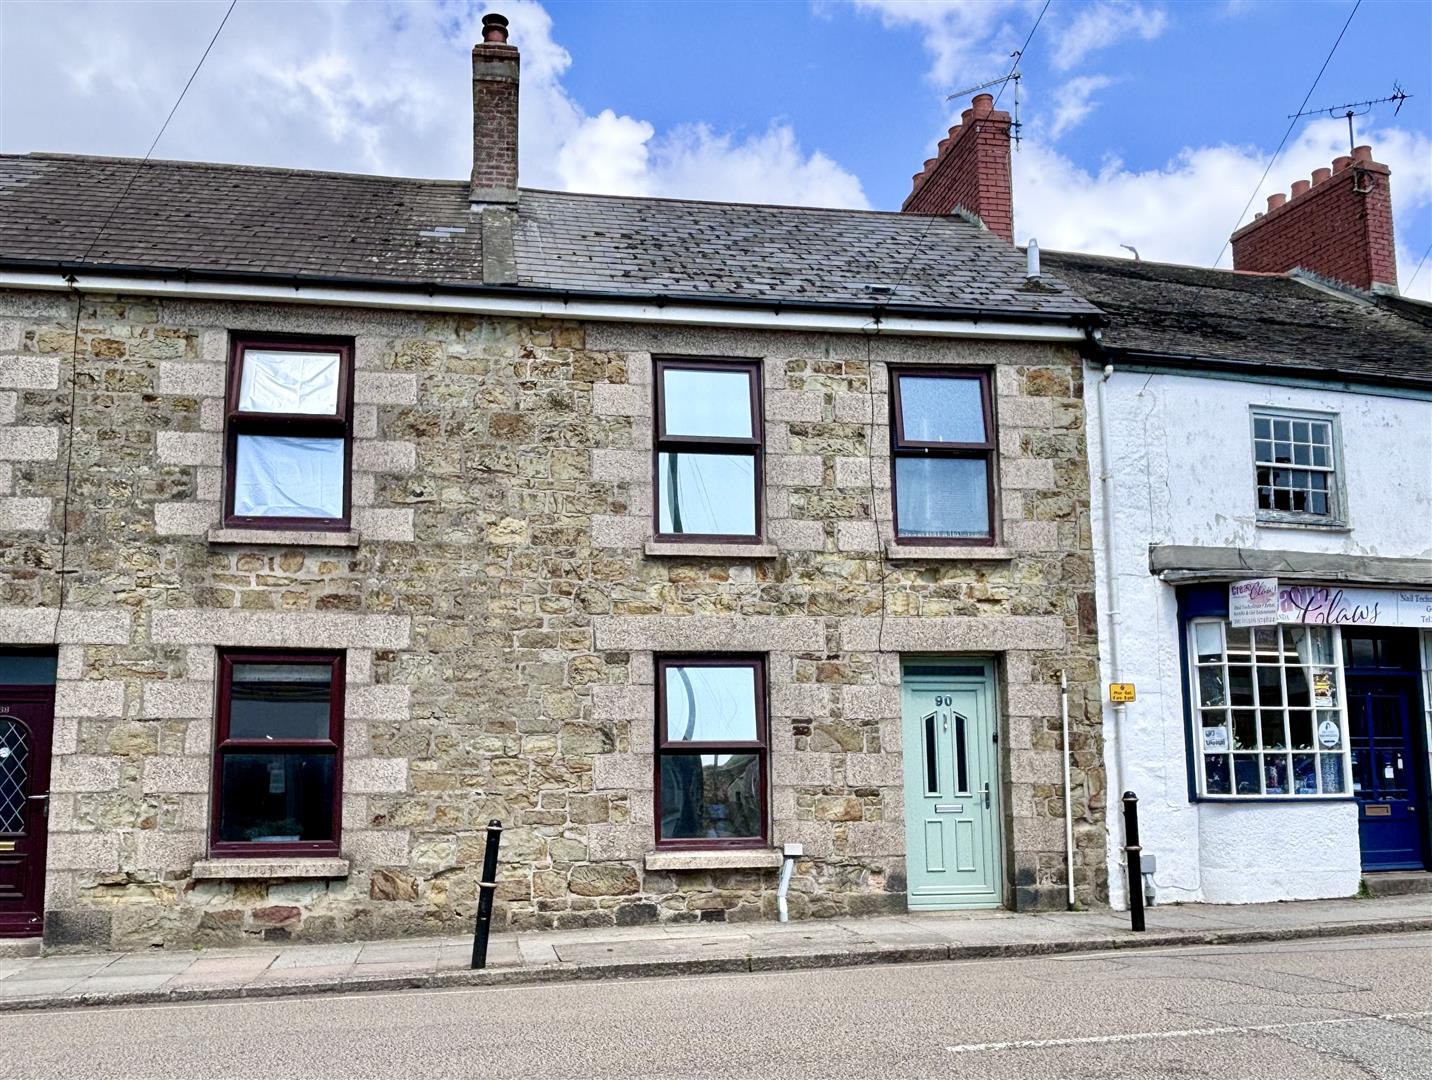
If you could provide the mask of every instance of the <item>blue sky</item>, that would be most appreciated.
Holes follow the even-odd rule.
[[[505,1],[524,60],[522,176],[532,185],[698,197],[898,208],[913,174],[965,102],[944,102],[948,92],[1002,73],[1039,13],[1043,0],[696,2]],[[1026,138],[1016,162],[1016,232],[1049,246],[1106,251],[1134,242],[1146,257],[1207,264],[1215,257],[1354,3],[1324,2],[1053,0],[1021,64]],[[301,167],[459,177],[467,167],[469,111],[466,56],[484,7],[462,3],[264,3],[242,0],[156,154]],[[224,3],[80,3],[9,0],[0,6],[0,147],[142,155],[224,10]],[[1432,238],[1432,3],[1364,0],[1309,104],[1324,105],[1387,95],[1397,79],[1413,96],[1395,118],[1387,105],[1358,120],[1359,139],[1391,166],[1404,283]],[[1300,122],[1254,206],[1347,149],[1343,121]],[[1410,292],[1432,297],[1432,265],[1427,265]]]

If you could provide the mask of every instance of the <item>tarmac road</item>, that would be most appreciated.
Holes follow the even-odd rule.
[[[51,1011],[0,1015],[0,1077],[341,1077],[357,1080],[402,1077],[841,1077],[1242,1078],[1432,1080],[1432,933],[1303,942],[753,974]]]

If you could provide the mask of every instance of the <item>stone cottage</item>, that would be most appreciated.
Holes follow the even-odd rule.
[[[496,16],[473,53],[474,163],[471,183],[41,154],[0,157],[0,935],[97,948],[456,932],[471,924],[487,820],[502,820],[498,923],[522,928],[773,918],[781,862],[794,859],[793,918],[957,907],[1055,908],[1107,897],[1098,674],[1080,351],[1101,316],[952,201],[902,214],[606,197],[519,189],[516,164],[519,55]],[[1008,168],[1008,119],[984,97],[925,172],[957,192],[945,170]],[[1067,850],[1060,676],[1067,682],[1073,850]]]

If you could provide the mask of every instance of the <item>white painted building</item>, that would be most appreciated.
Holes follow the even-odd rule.
[[[1155,902],[1248,902],[1350,896],[1362,887],[1418,891],[1432,880],[1429,845],[1432,701],[1432,307],[1390,295],[1335,288],[1304,273],[1246,274],[1077,255],[1046,255],[1047,267],[1110,314],[1111,322],[1085,368],[1103,680],[1136,687],[1132,703],[1104,706],[1110,813],[1109,862],[1112,904],[1128,905],[1119,793],[1137,794],[1146,893]],[[1230,585],[1257,581],[1243,591],[1263,614],[1230,612]],[[1277,619],[1271,625],[1235,625],[1250,618]]]

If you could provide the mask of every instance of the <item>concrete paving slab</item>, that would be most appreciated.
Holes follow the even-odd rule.
[[[355,964],[364,946],[360,942],[340,945],[297,947],[291,951],[281,952],[271,965],[271,970],[277,971],[292,968],[343,966]]]
[[[331,982],[341,982],[353,976],[356,970],[356,964],[334,964],[326,965],[289,966],[285,968],[271,966],[258,977],[250,982],[251,986],[279,985],[287,983]]]
[[[69,993],[82,995],[91,994],[125,994],[155,990],[163,986],[173,978],[172,973],[156,973],[145,975],[135,974],[114,976],[102,975],[82,980],[72,986]]]

